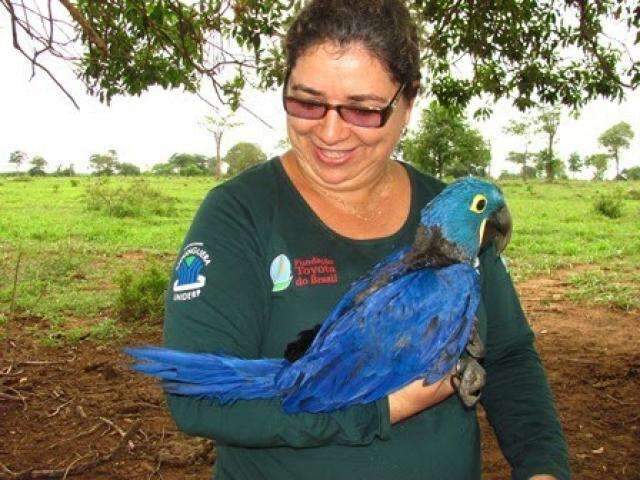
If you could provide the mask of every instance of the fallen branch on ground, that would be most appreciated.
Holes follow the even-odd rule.
[[[0,463],[0,467],[6,473],[0,473],[0,480],[25,480],[65,478],[69,475],[79,474],[91,469],[103,463],[110,461],[126,447],[133,436],[140,427],[141,421],[139,420],[134,422],[115,448],[110,452],[91,461],[81,464],[73,465],[77,460],[64,469],[48,470],[41,470],[31,469],[21,472],[13,472],[7,467]]]

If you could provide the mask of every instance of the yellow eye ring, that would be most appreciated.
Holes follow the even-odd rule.
[[[477,213],[481,213],[485,210],[487,203],[487,199],[484,195],[480,194],[477,194],[474,198],[469,208],[472,212]]]

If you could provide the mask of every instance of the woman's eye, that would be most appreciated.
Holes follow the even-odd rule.
[[[470,206],[470,210],[476,213],[482,213],[485,209],[487,204],[487,200],[485,196],[480,194],[479,194],[474,197],[474,198]]]

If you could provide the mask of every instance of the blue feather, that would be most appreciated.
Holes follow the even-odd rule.
[[[329,314],[305,355],[293,363],[283,359],[266,359],[250,360],[208,353],[189,353],[155,347],[131,348],[124,351],[141,362],[132,367],[137,371],[162,379],[165,390],[174,394],[212,397],[225,404],[236,400],[280,397],[285,412],[328,412],[355,404],[372,402],[418,379],[433,383],[451,372],[469,340],[480,299],[478,274],[472,265],[478,254],[488,217],[504,207],[504,200],[498,188],[484,181],[468,178],[450,185],[421,211],[421,228],[414,244],[395,252],[376,265],[366,276],[354,283]],[[193,281],[201,265],[186,265],[180,275],[182,281]]]

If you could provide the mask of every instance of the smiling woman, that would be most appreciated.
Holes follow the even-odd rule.
[[[270,161],[246,171],[210,192],[195,218],[179,256],[166,306],[165,346],[180,350],[223,353],[242,358],[280,358],[299,333],[323,321],[352,283],[392,252],[412,242],[419,224],[421,208],[441,191],[443,184],[392,158],[392,153],[410,117],[420,80],[417,33],[403,0],[312,0],[304,7],[292,25],[286,39],[287,67],[282,100],[292,149]],[[421,378],[379,400],[328,413],[284,414],[280,398],[240,401],[223,405],[209,399],[168,395],[168,402],[178,426],[188,433],[216,439],[218,446],[216,473],[218,479],[292,478],[309,479],[425,479],[472,480],[480,478],[480,439],[475,409],[465,407],[453,393],[449,374],[426,387]],[[488,247],[479,260],[483,283],[481,307],[477,311],[479,334],[488,346],[484,366],[488,378],[482,400],[514,471],[514,479],[528,479],[537,474],[552,474],[559,479],[568,479],[566,447],[529,329],[510,279],[494,249]],[[194,244],[212,260],[199,270],[198,282],[179,282],[190,249]],[[175,289],[189,289],[193,285],[195,296]],[[472,206],[483,209],[480,199]]]
[[[312,209],[331,228],[349,238],[362,239],[388,236],[396,232],[406,220],[410,205],[410,192],[408,175],[403,167],[389,157],[409,119],[413,102],[400,95],[403,85],[398,86],[382,63],[360,42],[341,47],[337,42],[325,42],[307,49],[298,59],[285,85],[285,107],[288,113],[287,127],[292,149],[283,156],[282,163],[290,179]]]

